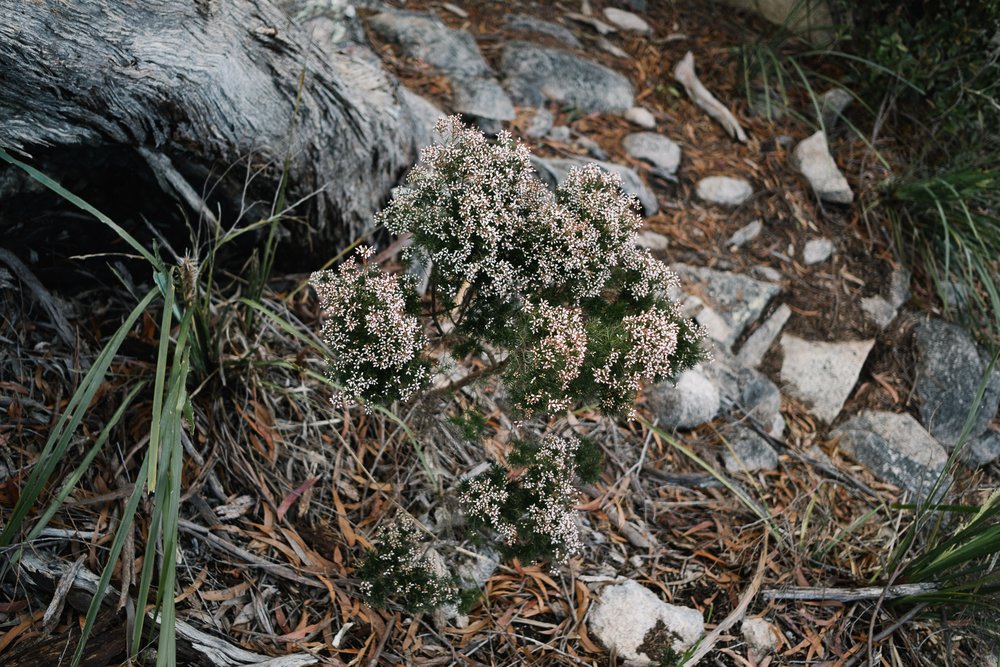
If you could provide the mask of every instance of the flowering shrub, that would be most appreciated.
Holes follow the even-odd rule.
[[[640,381],[657,382],[678,374],[702,359],[701,329],[681,316],[668,294],[678,279],[659,261],[633,243],[640,222],[636,200],[622,192],[620,178],[593,165],[571,171],[554,195],[535,176],[527,149],[502,131],[493,145],[478,131],[465,129],[457,118],[444,118],[437,127],[445,142],[423,150],[422,161],[407,178],[407,189],[377,217],[392,233],[412,233],[411,257],[430,266],[430,317],[439,332],[449,331],[449,342],[460,352],[491,350],[506,353],[503,376],[521,413],[558,412],[582,401],[596,401],[606,411],[621,412],[631,407]]]
[[[421,544],[420,531],[413,521],[404,515],[384,528],[377,537],[378,547],[368,552],[357,571],[361,584],[362,595],[374,606],[383,608],[390,597],[412,612],[460,601],[459,590],[454,580],[439,573],[427,554],[427,547]]]
[[[486,371],[500,375],[520,416],[561,412],[581,403],[597,404],[604,412],[629,412],[641,383],[671,379],[704,358],[702,329],[682,316],[669,294],[678,287],[677,277],[633,240],[641,223],[635,199],[622,192],[620,178],[593,165],[571,171],[554,194],[536,176],[527,149],[502,131],[496,144],[450,117],[436,126],[444,141],[425,149],[400,194],[377,218],[391,233],[412,235],[408,258],[429,268],[427,294],[421,303],[409,278],[388,275],[366,262],[371,251],[333,271],[317,273],[311,278],[326,319],[321,332],[332,354],[329,373],[345,395],[382,403],[419,397],[430,371],[424,348],[432,345],[460,362],[471,355],[490,360]],[[575,512],[574,477],[595,478],[600,470],[600,451],[590,442],[547,434],[537,440],[515,442],[504,465],[497,464],[460,486],[460,501],[474,534],[497,541],[505,555],[528,561],[551,558],[563,561],[580,549]],[[370,600],[379,605],[392,596],[412,610],[454,600],[457,590],[435,572],[420,549],[415,528],[393,524],[358,570]],[[455,421],[470,440],[477,439],[485,420],[460,418]],[[458,387],[478,376],[472,371],[446,388]]]
[[[574,437],[561,437],[549,434],[536,441],[516,441],[507,459],[507,465],[493,464],[489,470],[462,484],[459,491],[459,501],[467,516],[470,528],[481,536],[497,538],[505,555],[529,562],[549,558],[564,562],[581,548],[574,507],[578,495],[573,485],[574,478],[578,476],[592,482],[599,468],[594,462],[601,457],[594,443]]]

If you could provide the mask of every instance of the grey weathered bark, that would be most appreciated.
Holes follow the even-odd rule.
[[[144,0],[135,3],[112,0],[0,0],[0,147],[25,152],[64,147],[96,149],[125,146],[167,156],[181,174],[217,174],[250,156],[255,165],[270,165],[254,180],[260,194],[276,187],[287,151],[289,163],[290,201],[312,193],[308,212],[319,239],[344,244],[365,225],[416,156],[425,130],[411,106],[411,97],[400,94],[396,81],[371,59],[345,51],[324,53],[269,0]],[[240,174],[234,191],[238,196],[245,173]],[[190,183],[198,191],[204,183]]]

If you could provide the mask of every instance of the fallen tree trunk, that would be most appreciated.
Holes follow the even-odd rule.
[[[247,201],[258,199],[270,203],[287,163],[288,201],[307,200],[295,213],[309,216],[312,239],[344,246],[368,221],[415,158],[426,133],[426,123],[392,77],[370,58],[341,52],[326,53],[269,0],[169,0],[66,2],[62,0],[0,0],[0,147],[32,156],[58,156],[60,149],[94,162],[88,178],[100,179],[104,155],[120,156],[123,147],[156,175],[156,180],[204,218],[224,203],[245,212]],[[197,200],[209,182],[216,185],[210,204]],[[218,176],[240,162],[247,164],[223,178]],[[49,166],[59,172],[56,159]]]

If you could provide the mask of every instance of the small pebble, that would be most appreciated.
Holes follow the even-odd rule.
[[[640,127],[647,129],[654,129],[656,125],[656,121],[652,113],[646,108],[636,106],[629,109],[624,113],[624,118],[630,122]]]
[[[834,244],[830,239],[824,238],[810,240],[805,244],[802,254],[802,258],[805,265],[812,265],[824,262],[833,254],[834,248]]]

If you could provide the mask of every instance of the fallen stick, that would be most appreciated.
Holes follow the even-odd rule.
[[[929,583],[893,585],[887,588],[878,586],[854,588],[840,588],[806,587],[763,591],[763,597],[768,600],[803,600],[849,602],[880,599],[893,599],[938,591],[938,585]]]
[[[695,74],[693,53],[689,51],[674,69],[674,78],[683,85],[689,97],[712,118],[721,124],[730,136],[741,142],[747,142],[747,136],[734,115],[717,99],[709,92]]]

